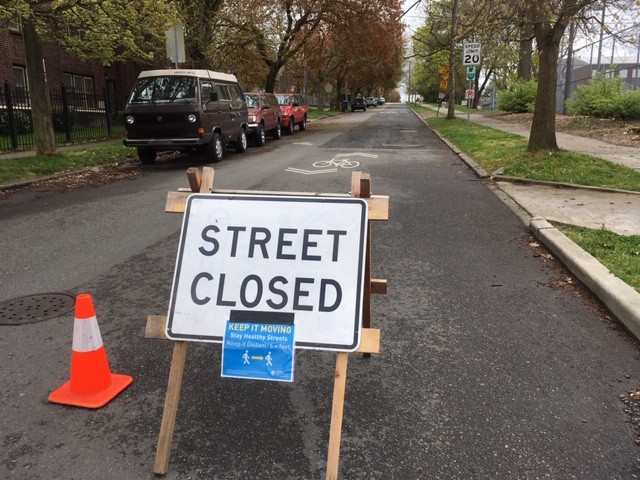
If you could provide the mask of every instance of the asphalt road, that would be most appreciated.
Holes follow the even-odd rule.
[[[531,243],[524,225],[488,184],[481,181],[403,105],[389,105],[310,123],[307,130],[240,155],[231,153],[216,166],[215,187],[236,189],[348,193],[352,170],[339,165],[313,166],[317,161],[358,161],[362,170],[371,174],[374,193],[391,196],[390,221],[373,223],[373,276],[389,281],[388,295],[374,297],[372,324],[382,330],[382,353],[369,358],[350,354],[340,462],[341,479],[628,479],[640,477],[640,457],[634,430],[619,397],[639,384],[638,342],[609,320],[553,259]],[[0,302],[24,295],[48,292],[91,293],[112,371],[132,375],[135,383],[101,410],[86,410],[47,403],[47,395],[68,379],[73,323],[72,312],[47,321],[16,326],[0,325],[1,424],[0,477],[20,479],[96,479],[151,478],[172,349],[170,342],[142,338],[147,314],[166,314],[175,264],[181,217],[162,212],[167,191],[187,186],[184,161],[158,163],[139,178],[101,187],[63,193],[39,190],[19,192],[0,200]],[[335,356],[332,352],[297,351],[293,384],[220,378],[220,345],[193,343],[189,350],[168,475],[172,479],[319,479],[325,476]]]

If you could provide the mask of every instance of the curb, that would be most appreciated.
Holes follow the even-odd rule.
[[[595,294],[635,337],[640,339],[640,293],[617,277],[597,260],[554,227],[545,218],[538,217],[530,219],[529,230],[591,291]]]
[[[495,182],[493,184],[498,191],[510,199],[515,205],[507,204],[527,227],[529,231],[555,255],[569,271],[585,285],[636,338],[640,340],[640,293],[616,276],[596,259],[557,229],[542,217],[532,217],[528,211],[525,217],[521,212],[526,210],[517,201],[501,190]],[[414,112],[430,130],[434,133],[475,172],[479,178],[484,179],[545,185],[561,188],[588,189],[605,192],[627,193],[636,195],[640,193],[623,190],[583,186],[553,182],[538,181],[499,175],[490,175],[471,159],[429,126],[418,114]],[[520,211],[515,210],[513,206],[517,206]],[[503,202],[506,200],[499,195]]]
[[[478,177],[482,179],[486,179],[491,178],[491,175],[485,171],[482,167],[464,153],[455,145],[450,142],[445,138],[438,132],[430,127],[422,117],[412,109],[411,110],[424,124],[430,130],[458,156],[475,172]]]
[[[578,190],[587,190],[606,193],[616,193],[634,195],[640,195],[640,191],[622,190],[613,188],[597,187],[585,185],[580,185],[558,182],[544,181],[504,175],[490,175],[490,178],[499,181],[514,183],[534,185],[545,186],[557,188],[562,188]]]
[[[4,184],[0,184],[0,192],[14,190],[29,186],[34,184],[51,180],[68,176],[72,175],[76,175],[84,172],[88,169],[84,169],[82,170],[77,170],[65,172],[44,176],[37,177],[32,179],[9,183]],[[87,167],[90,168],[96,168],[94,167]]]

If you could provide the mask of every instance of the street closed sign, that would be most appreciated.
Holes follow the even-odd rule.
[[[276,323],[283,314],[294,319],[296,348],[353,351],[359,347],[362,316],[362,304],[368,210],[366,200],[353,198],[247,195],[193,194],[187,200],[178,252],[167,321],[167,336],[171,339],[222,343],[228,319],[258,319],[264,323]]]

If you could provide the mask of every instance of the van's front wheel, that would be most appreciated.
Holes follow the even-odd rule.
[[[244,128],[241,128],[238,137],[236,141],[235,149],[237,153],[242,153],[246,151],[247,149],[248,143],[246,131]]]
[[[206,146],[206,155],[209,160],[213,163],[217,163],[221,161],[223,157],[224,150],[222,141],[219,133],[215,132],[213,136],[211,143]]]
[[[155,149],[150,147],[138,147],[137,150],[138,157],[142,164],[147,165],[153,165],[156,159],[157,153]]]

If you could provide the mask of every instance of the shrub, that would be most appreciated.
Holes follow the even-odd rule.
[[[26,134],[32,132],[31,118],[28,113],[20,110],[14,110],[14,116],[16,131],[18,135]],[[0,135],[11,135],[11,129],[9,123],[9,115],[7,111],[2,111],[0,114]]]
[[[55,132],[66,132],[65,116],[64,109],[57,107],[52,110],[52,121]],[[68,112],[66,116],[66,120],[68,124],[70,131],[77,122],[77,113],[74,107],[69,107]]]
[[[628,92],[624,92],[621,99],[621,117],[624,119],[640,119],[640,90],[635,90]]]
[[[612,118],[635,119],[640,118],[640,91],[628,92],[623,90],[623,83],[621,78],[606,78],[602,73],[598,73],[585,85],[580,85],[567,101],[567,109],[571,115],[584,115],[601,118]]]
[[[499,96],[498,109],[512,113],[530,113],[534,111],[537,89],[537,80],[521,81],[521,80],[514,83],[508,90],[500,91]]]

